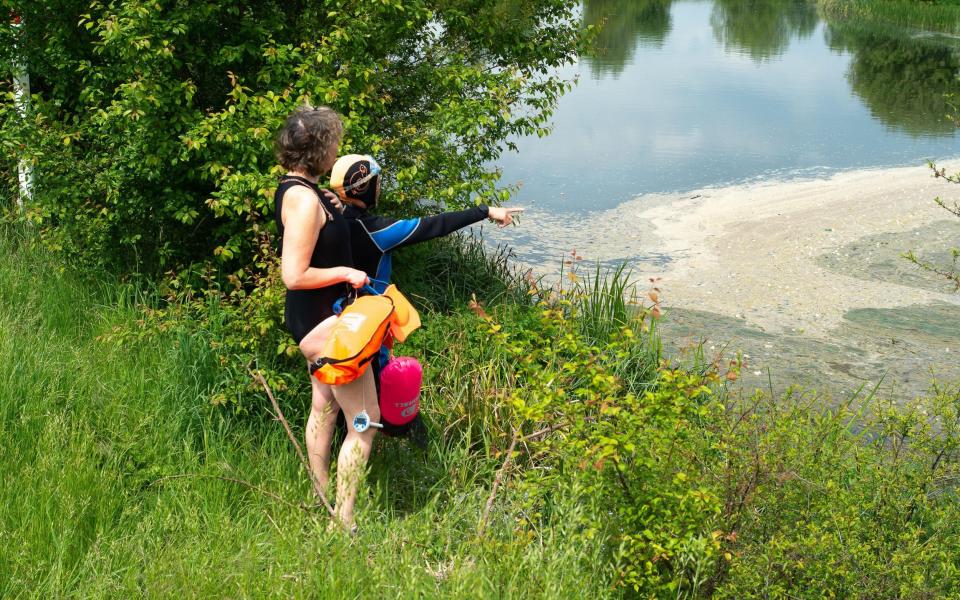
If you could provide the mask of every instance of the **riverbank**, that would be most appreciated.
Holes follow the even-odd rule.
[[[609,211],[590,214],[570,225],[571,219],[528,214],[534,233],[516,241],[518,255],[542,273],[556,273],[559,255],[574,248],[588,262],[614,263],[626,261],[639,278],[658,277],[668,315],[665,337],[677,350],[705,338],[710,346],[748,353],[759,383],[766,384],[768,368],[777,380],[815,383],[837,393],[884,378],[908,397],[928,386],[931,366],[943,376],[960,376],[955,361],[946,358],[960,349],[960,298],[944,283],[910,265],[900,254],[912,249],[922,254],[943,254],[960,236],[960,223],[932,201],[938,194],[948,198],[953,190],[924,166],[842,172],[823,179],[762,182],[696,190],[681,194],[641,196]],[[554,251],[550,260],[541,260],[544,247]],[[955,159],[942,164],[950,171],[959,165]]]
[[[953,191],[933,178],[928,167],[904,168],[845,172],[823,180],[775,182],[701,190],[688,197],[645,209],[642,198],[628,204],[627,212],[653,225],[650,249],[673,257],[667,268],[653,274],[663,277],[668,296],[688,306],[745,319],[766,331],[803,331],[814,337],[828,337],[850,310],[960,301],[944,284],[939,290],[929,289],[935,281],[898,281],[845,264],[858,243],[869,243],[869,237],[884,233],[902,241],[904,247],[889,249],[894,256],[920,245],[925,247],[942,240],[921,239],[920,231],[953,217],[932,202],[933,197]],[[905,263],[903,271],[914,270]]]
[[[853,19],[880,24],[915,28],[952,34],[960,34],[960,2],[953,0],[943,0],[931,2],[922,2],[898,0],[817,0],[818,7],[826,18],[837,20]]]

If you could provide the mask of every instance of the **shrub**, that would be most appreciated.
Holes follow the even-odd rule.
[[[566,84],[551,69],[574,58],[582,40],[573,0],[506,1],[416,0],[293,3],[265,0],[201,3],[166,0],[36,0],[12,5],[24,25],[0,24],[0,67],[9,73],[16,62],[28,64],[34,89],[32,114],[25,121],[16,116],[9,88],[4,90],[0,111],[3,145],[36,164],[36,197],[28,218],[40,224],[48,244],[89,261],[126,269],[194,271],[193,265],[214,264],[221,280],[232,274],[245,286],[262,273],[251,263],[264,233],[271,232],[272,193],[278,173],[272,151],[273,135],[287,114],[304,102],[330,105],[343,115],[348,128],[341,150],[376,153],[388,174],[386,198],[394,211],[413,212],[421,199],[464,206],[479,196],[492,203],[507,197],[488,166],[511,136],[545,132],[545,121]]]
[[[912,250],[906,253],[905,258],[922,269],[933,273],[948,281],[953,287],[954,291],[960,291],[960,248],[954,247],[950,249],[950,264],[939,264],[918,256]],[[960,184],[960,172],[951,175],[947,173],[946,168],[939,167],[931,161],[929,165],[935,178],[941,178],[947,183]],[[953,201],[952,206],[937,196],[934,202],[953,216],[960,218],[960,203]],[[947,96],[950,109],[948,118],[960,129],[960,109],[953,102],[953,96]]]

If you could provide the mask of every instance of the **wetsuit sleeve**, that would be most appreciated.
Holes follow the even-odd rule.
[[[488,216],[489,210],[485,204],[473,208],[461,211],[448,212],[433,216],[395,221],[389,226],[372,233],[372,237],[383,252],[388,252],[394,249],[418,243],[444,236],[482,220]]]

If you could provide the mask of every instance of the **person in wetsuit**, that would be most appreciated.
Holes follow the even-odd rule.
[[[522,212],[521,208],[490,207],[483,205],[460,211],[445,212],[437,215],[407,219],[398,219],[372,214],[381,193],[381,170],[375,159],[367,155],[346,155],[338,159],[331,170],[331,186],[344,205],[343,213],[350,226],[352,253],[355,267],[365,272],[371,279],[371,287],[382,293],[389,284],[393,262],[392,251],[404,247],[447,235],[489,217],[503,227],[512,223],[514,216]],[[422,447],[426,444],[425,429],[419,414],[413,421],[402,427],[392,427],[385,422],[383,432],[389,435],[405,435],[410,432],[414,442]],[[389,350],[385,346],[372,364],[378,389],[380,372],[389,358]]]
[[[309,364],[320,356],[334,319],[333,302],[352,288],[358,288],[368,283],[367,275],[354,267],[349,224],[334,204],[334,195],[317,187],[318,179],[329,171],[335,160],[342,133],[342,124],[336,112],[326,107],[314,108],[306,107],[297,110],[288,117],[276,140],[278,162],[287,170],[275,191],[275,216],[280,247],[282,280],[287,289],[285,304],[285,324]],[[306,430],[306,441],[310,466],[323,489],[328,487],[332,436],[338,414],[342,411],[350,423],[361,410],[367,410],[373,420],[380,419],[373,376],[369,371],[352,383],[329,387],[311,376],[312,402]],[[353,509],[361,476],[372,447],[375,428],[359,433],[350,427],[341,447],[338,459],[336,505],[337,516],[346,528],[353,528]]]

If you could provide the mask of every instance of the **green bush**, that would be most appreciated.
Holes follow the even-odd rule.
[[[11,72],[16,61],[28,65],[34,90],[32,112],[24,122],[15,112],[11,90],[5,87],[0,110],[0,143],[36,165],[36,197],[28,212],[50,245],[89,262],[152,273],[212,263],[223,280],[231,274],[247,287],[262,271],[251,261],[264,235],[272,231],[272,193],[278,173],[272,150],[274,132],[293,109],[302,103],[329,104],[345,117],[347,128],[341,151],[376,153],[388,173],[386,199],[392,212],[414,212],[422,199],[463,207],[479,197],[493,203],[508,197],[488,166],[511,136],[541,133],[558,96],[567,86],[550,69],[573,59],[583,41],[573,0],[540,0],[518,3],[501,0],[428,0],[281,2],[274,0],[186,3],[173,0],[35,0],[5,4],[23,18],[23,27],[0,24],[0,70]],[[3,168],[7,186],[13,171]]]
[[[830,411],[810,397],[792,397],[776,403],[760,396],[738,406],[736,428],[729,433],[734,443],[728,443],[726,474],[738,483],[729,489],[725,508],[727,547],[734,556],[722,573],[721,598],[780,597],[924,598],[954,597],[960,593],[957,558],[960,554],[960,509],[957,501],[960,389],[935,388],[929,398],[902,407],[862,397]]]
[[[733,396],[716,367],[704,374],[663,367],[655,383],[640,395],[628,392],[613,371],[629,354],[641,351],[630,329],[602,346],[591,346],[576,331],[577,313],[567,313],[561,305],[544,307],[540,320],[513,326],[490,323],[488,331],[509,358],[513,438],[519,440],[516,515],[517,529],[530,535],[552,522],[551,505],[568,503],[571,494],[592,510],[581,513],[578,532],[584,541],[602,538],[615,583],[647,597],[895,597],[914,598],[951,597],[959,593],[960,513],[957,490],[960,474],[960,387],[938,387],[927,398],[902,407],[863,394],[835,408],[829,399],[792,391],[776,399],[757,391],[743,400]]]

